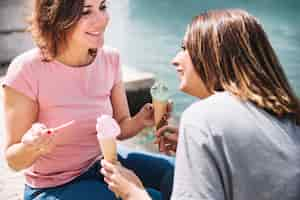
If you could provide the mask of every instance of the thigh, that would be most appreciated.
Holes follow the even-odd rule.
[[[59,187],[44,189],[33,189],[27,186],[25,189],[24,200],[80,200],[87,199],[94,200],[92,199],[103,200],[115,200],[116,198],[113,192],[110,191],[105,183],[97,180],[82,180],[74,182]]]
[[[129,149],[122,146],[118,146],[119,151],[119,160],[122,164],[124,166],[134,171],[136,174],[142,181],[145,186],[153,188],[160,190],[161,184],[168,185],[172,186],[173,177],[168,175],[173,174],[174,168],[174,159],[175,158],[163,155],[144,152],[135,152]],[[166,178],[166,176],[169,177],[170,178]]]
[[[154,189],[150,188],[146,189],[146,190],[148,194],[151,198],[151,200],[162,200],[162,196],[161,192],[158,191]]]

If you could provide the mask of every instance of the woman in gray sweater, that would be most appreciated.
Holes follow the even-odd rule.
[[[166,126],[156,132],[165,143],[163,151],[177,150],[176,155],[176,164],[172,199],[188,200],[192,199],[227,200],[274,200],[278,199],[291,200],[300,200],[300,111],[299,100],[292,90],[275,53],[262,27],[256,18],[244,11],[236,10],[216,10],[206,12],[194,18],[188,27],[183,42],[182,49],[172,61],[180,77],[180,90],[188,94],[199,98],[199,100],[186,109],[182,115],[178,134],[177,128]],[[111,164],[104,161],[102,171],[111,190],[118,192],[125,199],[149,199],[143,190],[142,183],[137,180],[133,173],[120,166]],[[172,136],[161,134],[166,130],[173,132]],[[176,139],[179,134],[178,148]]]

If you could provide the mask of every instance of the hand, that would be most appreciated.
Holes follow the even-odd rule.
[[[155,142],[159,144],[159,151],[165,153],[169,155],[176,152],[177,148],[178,138],[178,128],[174,126],[170,125],[167,125],[160,128],[160,129],[155,132],[157,138]]]
[[[143,126],[148,127],[154,126],[155,125],[154,116],[154,109],[152,104],[150,103],[146,103],[136,115],[135,117],[141,122]],[[165,113],[164,118],[167,119],[169,118],[173,109],[173,102],[169,100],[168,103],[167,109],[167,113]]]
[[[144,193],[144,188],[142,183],[138,177],[134,174],[134,172],[125,168],[119,164],[113,164],[103,159],[101,162],[102,167],[101,172],[104,176],[104,181],[107,183],[110,190],[119,195],[123,199],[146,199],[144,198],[148,196]],[[143,196],[146,195],[145,197]]]
[[[154,125],[154,114],[153,105],[150,103],[146,103],[140,110],[136,115],[135,117],[141,125],[145,127],[149,127]]]
[[[23,135],[21,142],[25,145],[29,146],[40,152],[42,154],[46,154],[50,152],[54,149],[55,145],[53,141],[54,135],[55,134],[51,134],[52,132],[52,130],[47,128],[44,124],[40,123],[34,123],[30,129]]]

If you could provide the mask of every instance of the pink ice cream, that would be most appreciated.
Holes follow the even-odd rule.
[[[97,136],[99,139],[106,138],[115,138],[121,133],[120,128],[118,124],[111,116],[107,115],[102,115],[102,116],[97,118],[97,122],[96,129],[98,133]]]

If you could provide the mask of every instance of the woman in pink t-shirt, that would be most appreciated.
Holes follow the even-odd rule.
[[[103,114],[113,116],[118,122],[121,128],[121,134],[118,139],[126,139],[134,136],[145,127],[153,125],[153,110],[151,104],[146,104],[135,117],[130,117],[124,86],[122,81],[119,54],[115,49],[104,46],[104,33],[109,20],[105,0],[66,0],[62,1],[36,0],[33,14],[31,19],[30,28],[34,40],[38,48],[26,52],[14,59],[9,67],[7,75],[3,83],[4,98],[5,142],[5,155],[8,165],[16,171],[25,169],[26,181],[24,199],[115,199],[114,195],[107,187],[100,172],[99,160],[102,154],[96,136],[96,118]],[[139,175],[145,186],[157,190],[148,190],[153,199],[160,199],[162,194],[168,200],[171,189],[173,166],[172,160],[166,157],[127,152],[123,149],[118,158],[122,164]]]

